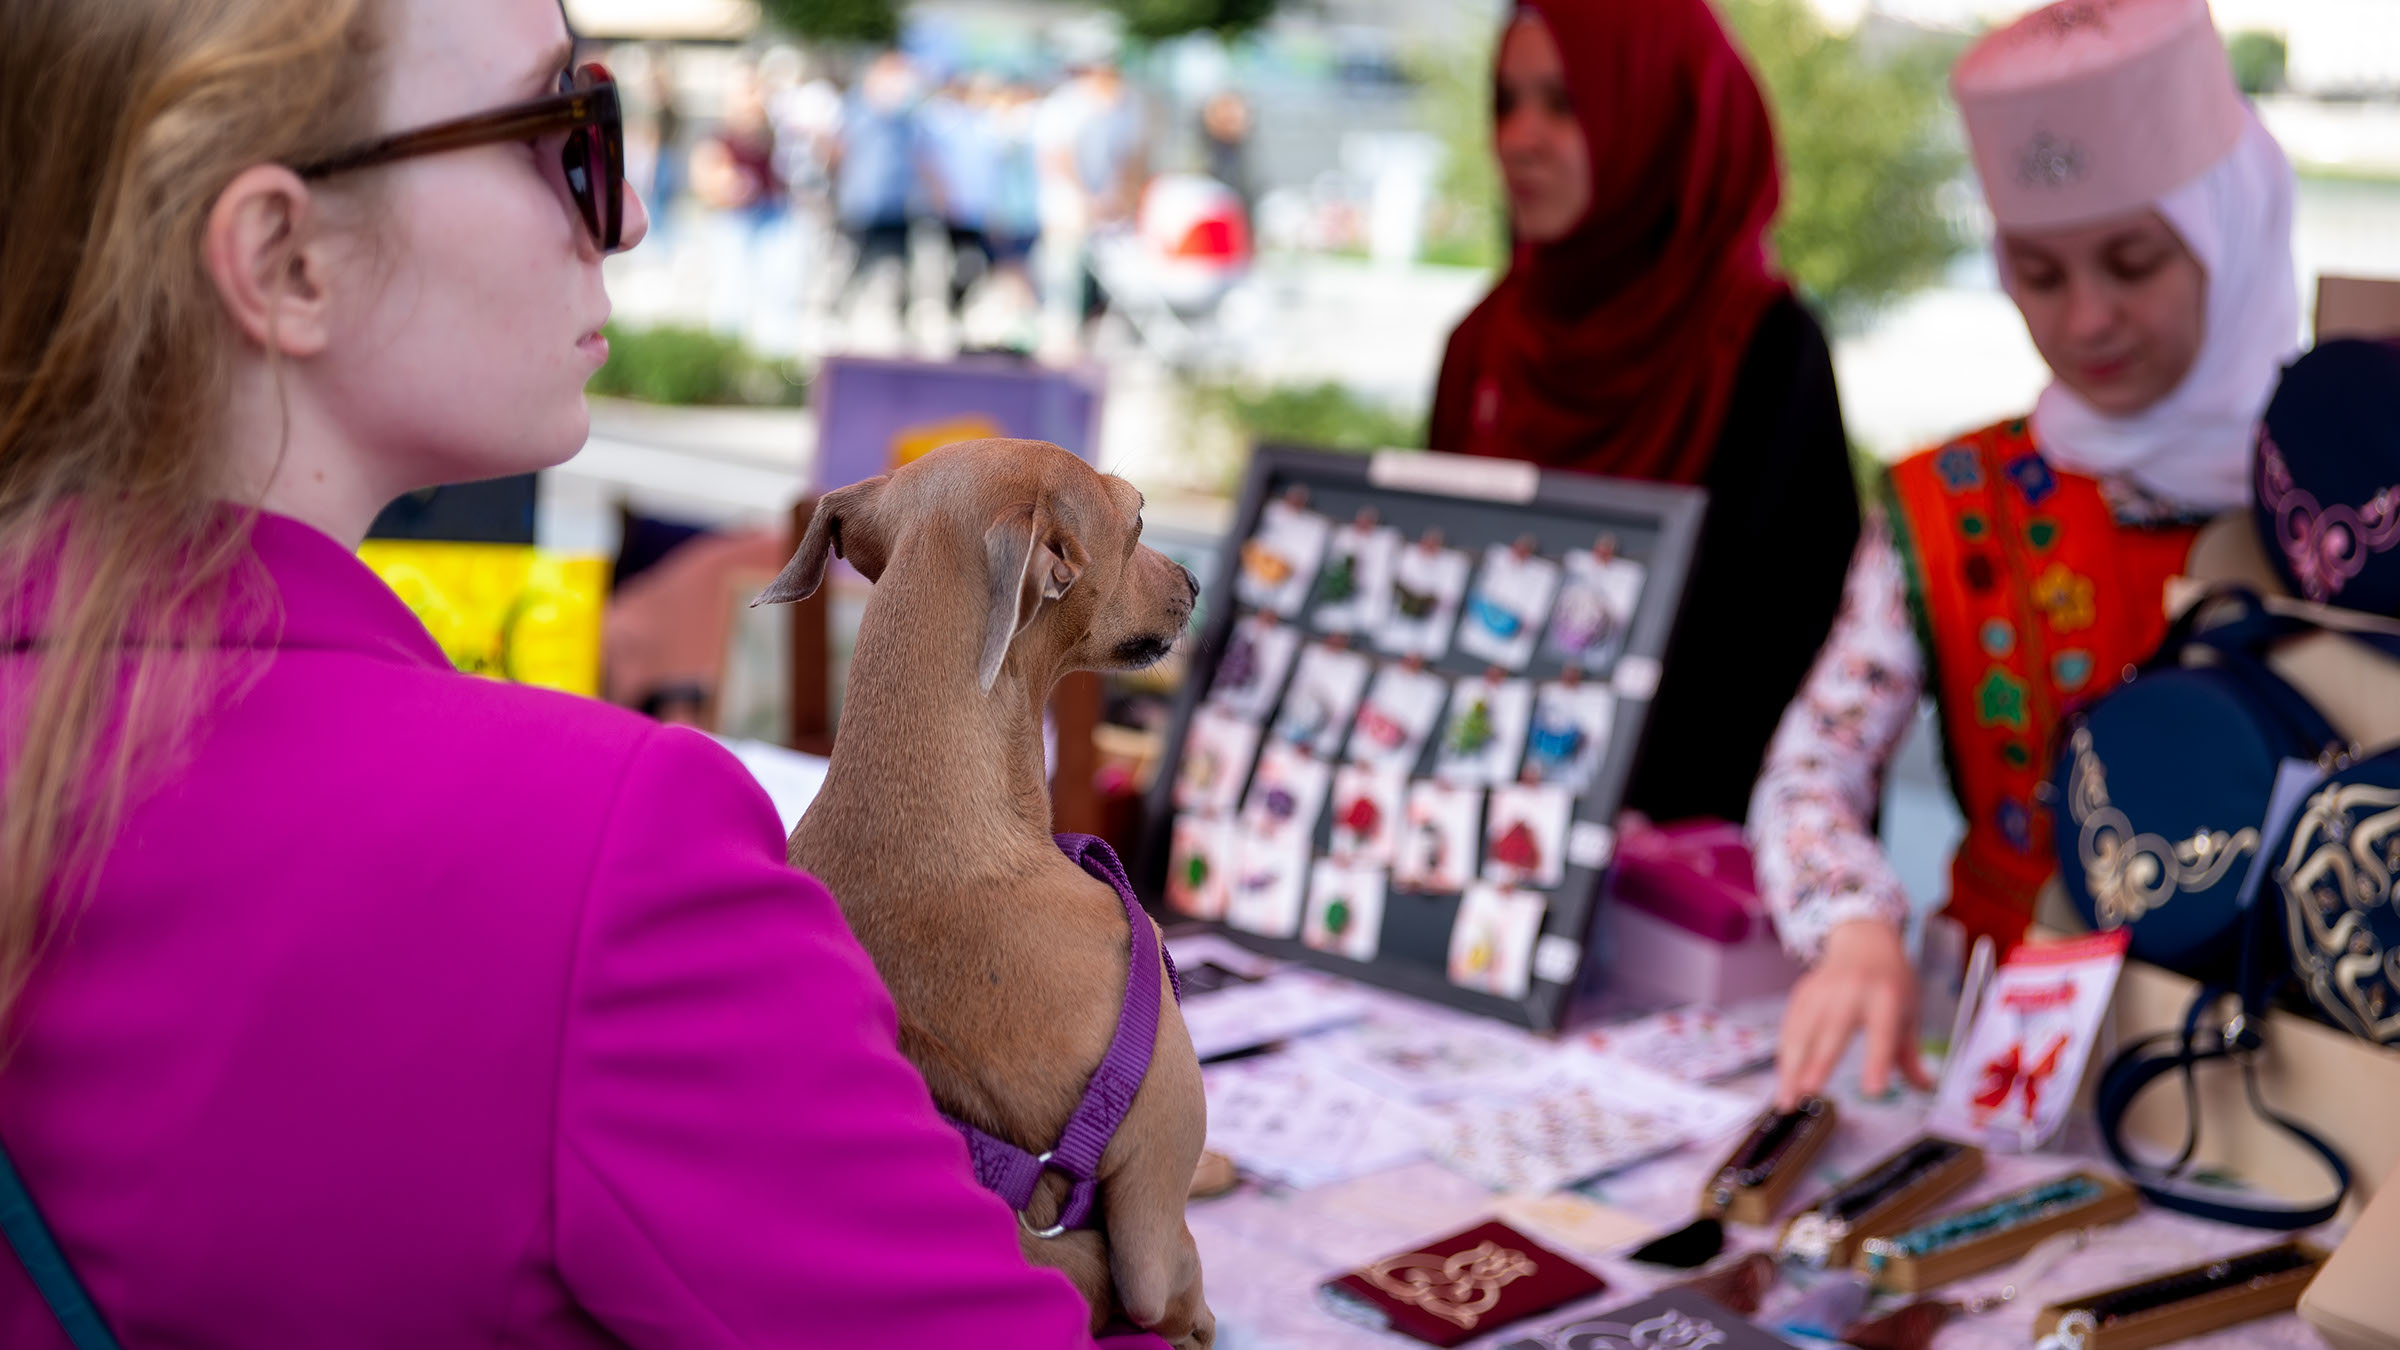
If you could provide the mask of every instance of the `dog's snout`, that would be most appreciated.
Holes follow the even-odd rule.
[[[1181,573],[1186,584],[1188,596],[1195,601],[1199,597],[1201,588],[1197,578],[1188,567],[1178,564],[1178,569]]]

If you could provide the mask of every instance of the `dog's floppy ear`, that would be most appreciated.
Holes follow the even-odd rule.
[[[821,495],[797,550],[778,576],[751,601],[751,606],[804,600],[822,585],[829,554],[846,560],[871,582],[879,577],[888,550],[874,522],[872,508],[888,476],[879,476]]]
[[[990,585],[989,609],[978,674],[980,688],[987,694],[993,689],[1013,638],[1032,622],[1043,604],[1064,597],[1089,560],[1079,542],[1056,521],[1046,507],[1027,501],[1002,510],[985,533]]]

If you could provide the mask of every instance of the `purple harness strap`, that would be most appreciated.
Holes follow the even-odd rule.
[[[966,1138],[978,1180],[1015,1210],[1026,1231],[1045,1239],[1094,1223],[1097,1170],[1106,1147],[1122,1123],[1145,1076],[1154,1048],[1160,994],[1158,969],[1163,961],[1178,1003],[1181,980],[1150,919],[1137,900],[1119,858],[1105,841],[1089,835],[1061,834],[1054,837],[1061,851],[1092,875],[1111,884],[1124,906],[1130,928],[1130,961],[1126,993],[1109,1047],[1053,1149],[1038,1156],[947,1114],[943,1117]],[[1025,1216],[1043,1172],[1054,1169],[1069,1177],[1072,1186],[1053,1227],[1037,1230]]]

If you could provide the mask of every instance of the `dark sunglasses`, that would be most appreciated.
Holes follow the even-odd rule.
[[[385,137],[295,169],[304,178],[315,179],[400,160],[513,140],[533,140],[564,133],[561,162],[569,192],[591,237],[604,253],[621,249],[624,214],[624,143],[620,104],[614,79],[602,65],[590,63],[560,76],[561,93]]]

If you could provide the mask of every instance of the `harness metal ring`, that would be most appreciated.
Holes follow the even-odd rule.
[[[1063,1236],[1068,1230],[1063,1218],[1068,1200],[1062,1200],[1059,1216],[1061,1221],[1047,1228],[1037,1228],[1033,1226],[1023,1210],[1017,1211],[1016,1216],[1024,1232],[1038,1239],[1048,1240]],[[1038,1168],[1036,1180],[1037,1187],[1040,1176],[1050,1170],[1055,1151],[1042,1152],[1035,1159]],[[1072,1195],[1072,1186],[1069,1193],[1069,1200]]]

